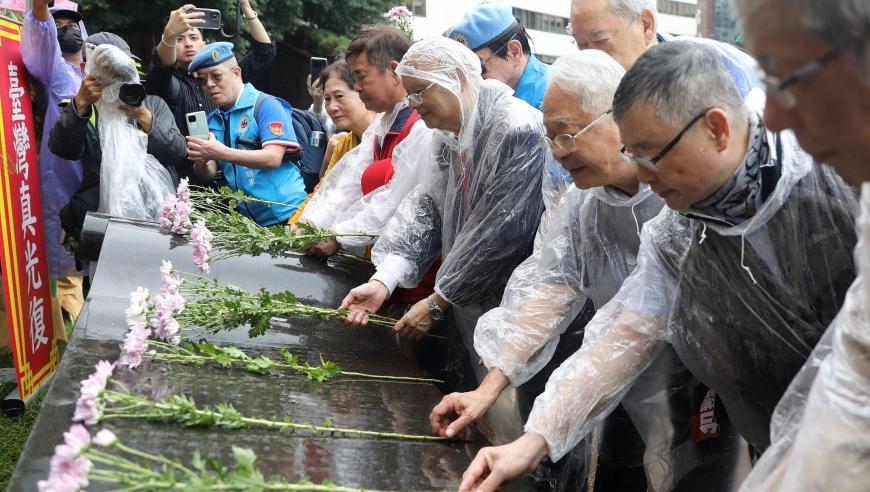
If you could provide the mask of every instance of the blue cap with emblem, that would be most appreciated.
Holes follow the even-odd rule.
[[[501,3],[499,4],[487,4],[478,6],[466,13],[463,18],[446,32],[445,36],[464,45],[473,51],[480,49],[509,29],[516,22],[510,5]]]
[[[234,44],[222,41],[209,44],[200,49],[189,64],[188,69],[191,73],[201,68],[205,68],[217,65],[235,56],[233,52]]]

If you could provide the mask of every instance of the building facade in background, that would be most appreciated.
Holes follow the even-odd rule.
[[[699,35],[709,38],[728,43],[741,45],[742,41],[738,42],[742,35],[732,3],[732,0],[699,0],[698,5],[698,15]]]
[[[566,30],[569,20],[571,0],[514,0],[505,2],[512,6],[514,14],[526,28],[532,40],[532,49],[543,62],[551,63],[560,56],[577,50],[573,38]],[[406,5],[415,13],[414,28],[415,39],[420,39],[441,34],[461,18],[466,11],[483,2],[479,0],[410,0]],[[659,30],[673,35],[698,35],[697,13],[699,0],[657,0]]]

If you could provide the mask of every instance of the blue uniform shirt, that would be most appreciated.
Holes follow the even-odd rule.
[[[280,145],[290,148],[298,148],[291,117],[278,100],[268,96],[261,103],[258,116],[254,118],[254,107],[261,92],[248,82],[232,108],[226,111],[219,108],[211,112],[208,117],[209,130],[228,147],[243,150],[255,150],[270,145]],[[255,220],[260,225],[267,226],[286,222],[306,197],[303,180],[298,167],[285,156],[279,168],[255,169],[225,161],[218,161],[229,186],[234,190],[242,190],[246,195],[270,201],[288,204],[292,207],[250,203],[239,204],[239,211]]]
[[[550,67],[537,59],[534,55],[531,55],[515,90],[514,96],[526,102],[533,107],[542,111],[542,103],[548,84]]]
[[[539,61],[535,56],[531,55],[516,88],[514,96],[524,101],[538,110],[543,110],[543,100],[549,81],[549,66]],[[552,184],[557,186],[563,183],[572,184],[573,178],[548,152],[547,165],[547,171],[553,178]]]

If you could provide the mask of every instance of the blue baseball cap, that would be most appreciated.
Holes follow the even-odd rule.
[[[503,4],[488,4],[477,6],[465,14],[461,20],[446,32],[445,36],[464,45],[472,51],[477,51],[504,33],[516,22],[510,5]]]
[[[191,73],[201,68],[205,68],[217,65],[235,56],[233,52],[234,45],[229,42],[225,42],[221,41],[208,44],[201,48],[189,64],[188,69]]]

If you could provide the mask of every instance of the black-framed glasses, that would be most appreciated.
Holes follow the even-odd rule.
[[[622,147],[621,152],[631,159],[636,165],[652,171],[659,171],[658,162],[671,150],[677,145],[682,137],[693,125],[704,117],[712,108],[707,108],[698,114],[689,121],[679,133],[654,156],[650,158],[635,156],[628,152],[625,146]]]
[[[576,140],[577,138],[592,128],[606,116],[612,112],[612,109],[608,109],[579,131],[573,134],[560,134],[551,139],[545,136],[542,139],[551,150],[560,150],[564,152],[571,152],[575,151],[577,147]]]
[[[828,62],[834,59],[839,53],[835,48],[824,55],[801,66],[790,75],[786,77],[782,78],[766,74],[762,71],[760,77],[765,85],[768,95],[774,97],[780,104],[789,109],[794,108],[796,104],[796,99],[790,88],[795,84],[806,79],[816,73]]]
[[[435,82],[432,82],[424,88],[419,91],[414,92],[407,95],[408,103],[417,106],[421,105],[423,101],[423,97],[425,93],[429,91],[435,84]]]
[[[486,64],[507,46],[511,41],[515,39],[517,33],[515,33],[503,44],[488,57],[487,56],[486,60],[481,61],[481,76],[486,75],[488,68],[487,70]]]

